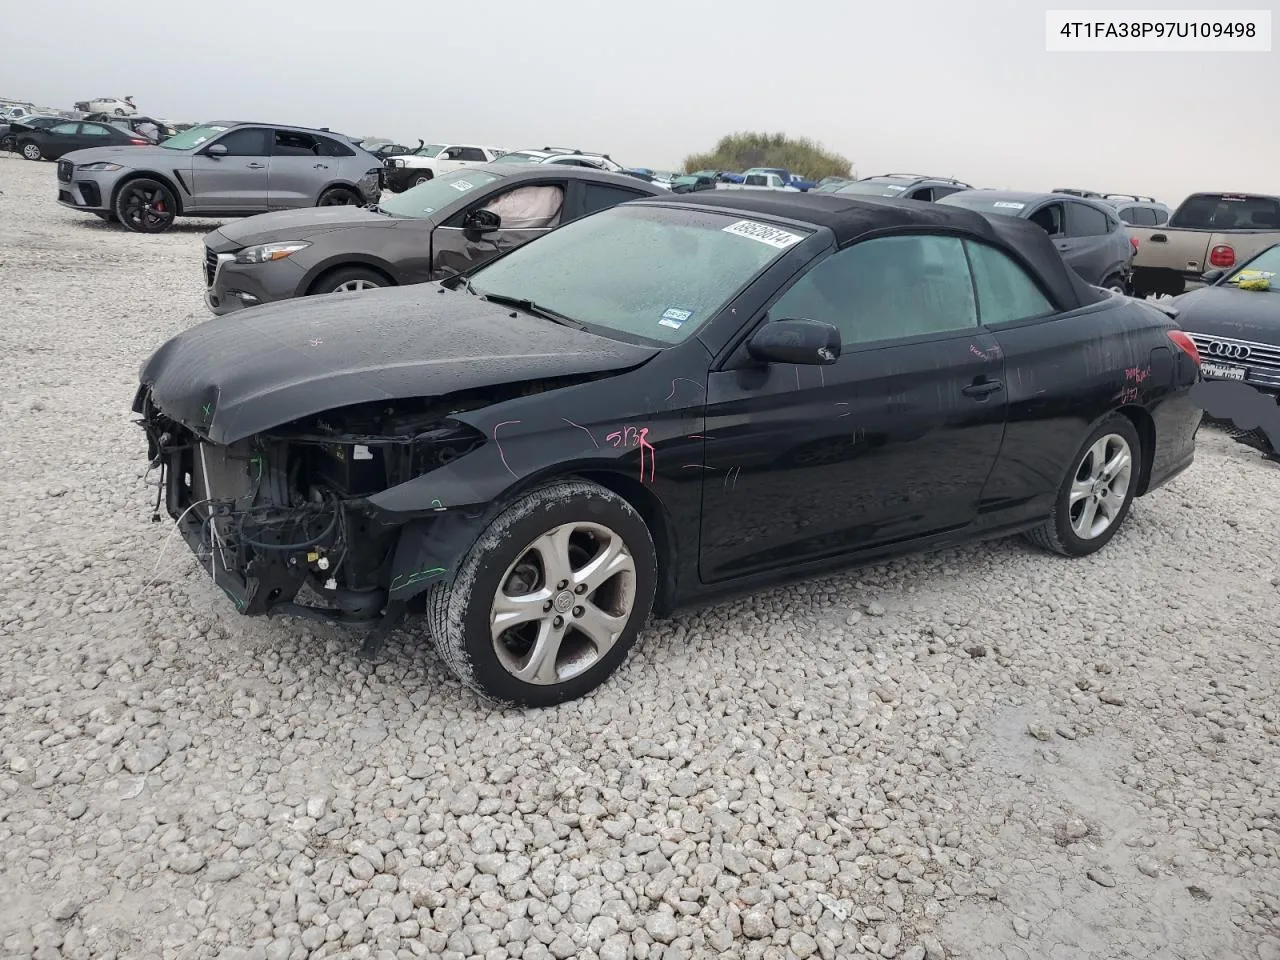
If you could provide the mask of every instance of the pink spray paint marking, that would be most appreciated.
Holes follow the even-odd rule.
[[[596,449],[599,449],[599,445],[594,436],[588,428],[566,418],[561,418],[563,422],[564,422],[586,433],[591,440]]]
[[[501,443],[498,438],[498,434],[499,428],[505,425],[514,425],[523,422],[515,419],[514,421],[505,421],[495,424],[492,430],[492,437],[495,443],[501,461],[503,465],[514,478],[519,476],[512,470],[507,461]]]

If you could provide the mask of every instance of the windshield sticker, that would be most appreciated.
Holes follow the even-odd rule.
[[[451,185],[454,189],[465,192],[474,188],[474,184],[467,180],[466,179],[454,181]]]
[[[1004,201],[997,201],[992,205],[996,208],[1013,209],[1019,210],[1024,209],[1026,205],[1024,203]]]
[[[899,185],[886,185],[886,189],[892,191],[898,192],[906,190],[905,186]]]
[[[678,329],[689,319],[692,314],[691,310],[676,308],[671,308],[666,310],[659,321],[660,325]]]
[[[780,249],[784,249],[802,240],[803,236],[794,233],[749,220],[742,220],[723,228],[723,232],[729,233],[755,240]]]

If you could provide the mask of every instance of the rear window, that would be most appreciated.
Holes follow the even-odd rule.
[[[1204,193],[1191,195],[1175,211],[1169,221],[1170,228],[1226,230],[1280,229],[1280,198],[1242,194],[1211,194]]]
[[[898,197],[908,188],[904,185],[890,182],[868,180],[847,183],[832,192],[839,194],[848,194],[881,197]]]

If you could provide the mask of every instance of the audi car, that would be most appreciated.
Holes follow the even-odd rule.
[[[1280,445],[1280,244],[1274,244],[1233,270],[1214,270],[1202,276],[1207,285],[1167,301],[1177,312],[1177,321],[1195,343],[1201,356],[1204,382],[1195,392],[1208,416],[1231,423],[1237,439],[1258,448],[1273,460]]]

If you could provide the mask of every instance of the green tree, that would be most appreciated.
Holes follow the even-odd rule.
[[[851,160],[825,149],[818,143],[807,138],[790,138],[781,133],[773,134],[746,132],[736,132],[723,137],[710,152],[689,155],[684,161],[684,170],[689,173],[703,169],[716,169],[740,171],[753,167],[774,167],[785,168],[796,174],[816,179],[828,176],[851,176]]]

